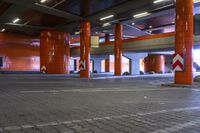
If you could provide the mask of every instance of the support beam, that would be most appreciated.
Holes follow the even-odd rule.
[[[121,23],[117,23],[116,25],[115,23],[115,46],[114,50],[115,56],[115,76],[121,76],[122,72],[122,67],[121,69],[122,61],[122,39],[123,25]]]
[[[12,5],[2,14],[1,14],[0,18],[0,22],[3,23],[9,22],[12,21],[11,18],[15,18],[18,14],[22,14],[26,9],[20,6]]]
[[[145,31],[142,31],[142,30],[136,27],[129,24],[124,24],[124,26],[125,26],[132,29],[133,32],[137,34],[135,35],[142,36],[150,35],[151,34]]]
[[[149,55],[146,53],[138,53],[130,52],[126,52],[122,54],[124,55],[122,56],[124,56],[130,59],[130,71],[131,75],[139,75],[140,73],[140,60],[146,57],[147,56]]]
[[[170,9],[165,10],[153,13],[150,15],[135,19],[133,17],[132,19],[123,21],[123,23],[128,24],[135,22],[133,23],[135,23],[147,20],[148,19],[154,18],[167,15],[174,14],[175,13],[173,5]],[[171,7],[171,4],[170,5]]]
[[[176,23],[175,42],[175,54],[182,53],[185,55],[185,60],[184,71],[182,72],[175,72],[175,83],[178,84],[193,84],[193,74],[192,70],[193,66],[192,52],[193,46],[193,38],[194,40],[193,31],[194,30],[193,27],[194,24],[193,19],[193,0],[176,0]]]
[[[96,71],[98,72],[96,73],[100,73],[101,71],[101,61],[106,59],[109,58],[109,55],[91,55],[91,59],[92,59],[94,63],[93,72]]]
[[[90,19],[88,20],[94,21],[95,20],[100,18],[98,17],[103,17],[107,15],[114,14],[118,14],[122,12],[126,12],[126,11],[134,9],[142,6],[146,4],[150,3],[150,1],[144,0],[137,1],[129,0],[127,1],[122,3],[107,9],[107,10],[102,11],[93,15],[87,17],[87,19]]]
[[[28,25],[24,24],[10,23],[2,23],[2,25],[9,26],[13,26],[14,28],[14,26],[19,28],[24,27],[22,28],[27,28],[39,30],[51,29],[52,30],[58,30],[58,28],[51,27],[41,26]]]

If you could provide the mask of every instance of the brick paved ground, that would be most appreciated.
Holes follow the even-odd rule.
[[[160,84],[168,82],[172,82],[172,77],[157,76],[145,77],[147,76],[122,79],[101,79],[97,78],[92,80],[80,79],[74,77],[56,76],[26,75],[0,75],[0,132],[11,133],[200,133],[200,88],[173,88],[161,87]]]

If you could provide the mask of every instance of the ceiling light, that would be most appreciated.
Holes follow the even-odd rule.
[[[112,25],[109,23],[104,23],[103,26],[104,27]]]
[[[74,35],[77,35],[81,33],[78,31],[74,33],[76,34]]]
[[[158,3],[166,1],[167,0],[156,0],[153,2],[154,4]]]
[[[40,0],[41,3],[43,3],[47,1],[48,0]]]
[[[135,18],[139,18],[150,15],[150,13],[146,12],[142,12],[144,13],[137,14],[133,16]]]
[[[135,25],[135,23],[132,23],[132,25]]]
[[[152,28],[152,26],[149,26],[149,28]]]
[[[5,28],[0,31],[2,32],[6,31],[5,30]]]
[[[16,23],[21,20],[18,18],[17,18],[15,19],[11,22]]]
[[[149,33],[152,33],[152,31],[149,31]]]
[[[114,17],[114,15],[110,15],[102,18],[100,18],[100,21],[102,21],[106,19],[108,19]]]

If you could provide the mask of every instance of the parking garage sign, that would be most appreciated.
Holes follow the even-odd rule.
[[[174,54],[173,57],[173,69],[176,73],[176,71],[182,72],[180,71],[184,71],[184,54],[180,53],[182,54]]]
[[[80,60],[79,64],[80,62],[79,67],[80,70],[85,70],[86,65],[84,64],[86,64],[84,60]]]
[[[42,66],[41,68],[41,72],[44,74],[48,73],[47,72],[47,70],[46,66]]]

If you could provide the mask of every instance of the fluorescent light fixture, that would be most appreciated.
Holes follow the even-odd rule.
[[[11,22],[16,23],[21,20],[18,18],[17,18],[15,19]]]
[[[145,12],[138,14],[132,16],[135,18],[139,18],[150,15],[150,13],[146,12]]]
[[[103,26],[104,27],[112,25],[109,23],[104,23]]]
[[[76,34],[74,35],[77,35],[81,33],[78,31],[74,33]]]
[[[40,0],[41,3],[44,3],[48,0]]]
[[[114,15],[110,15],[102,18],[100,18],[100,22],[101,21],[114,17]]]
[[[0,31],[3,32],[5,31],[5,28],[4,28]]]
[[[167,0],[156,0],[153,2],[154,4],[158,3],[166,1]]]

